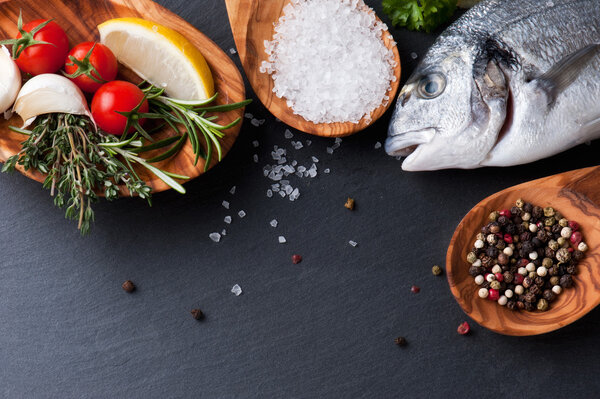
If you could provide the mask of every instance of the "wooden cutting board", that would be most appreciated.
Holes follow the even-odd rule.
[[[189,23],[151,0],[18,0],[0,0],[0,38],[13,38],[18,32],[16,22],[21,9],[25,23],[38,18],[53,19],[65,30],[69,38],[71,47],[83,41],[99,40],[99,35],[95,26],[111,18],[126,17],[137,17],[146,19],[171,28],[181,33],[197,47],[205,57],[213,74],[215,89],[219,94],[216,104],[223,104],[241,101],[246,97],[242,78],[234,63],[215,43]],[[204,162],[201,158],[197,165],[193,164],[194,154],[188,141],[177,156],[154,165],[167,171],[195,178],[204,172]],[[4,162],[19,151],[26,136],[8,130],[8,126],[22,126],[21,117],[13,116],[8,122],[0,116],[0,162]],[[166,184],[142,167],[137,169],[138,173],[152,188],[154,192],[159,192],[170,188]],[[227,153],[237,138],[242,122],[226,131],[226,135],[221,141],[223,154]],[[225,124],[229,123],[239,117],[243,119],[244,108],[219,115],[219,122]],[[38,172],[19,169],[25,175],[40,182],[46,177]],[[140,81],[133,73],[120,67],[120,74],[132,81]],[[173,131],[164,130],[155,134],[157,139],[173,135]],[[213,167],[218,161],[215,155],[208,167]]]

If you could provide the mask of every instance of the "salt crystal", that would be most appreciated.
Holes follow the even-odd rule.
[[[279,191],[279,195],[282,197],[285,197],[286,195],[285,191]]]
[[[356,241],[350,240],[349,243],[352,247],[356,247],[358,244]]]
[[[309,146],[313,143],[312,142],[311,140],[306,140],[306,145]]]
[[[233,187],[229,190],[230,194],[233,194],[231,195],[235,194],[236,190],[236,186],[231,186]]]
[[[234,48],[230,48],[229,51],[231,55],[232,53],[232,55],[237,53],[237,52]]]
[[[244,116],[244,117],[248,119],[252,119],[253,118],[253,114],[249,113],[245,113]]]
[[[226,236],[227,232],[226,233],[226,229],[223,229],[221,233],[222,236]]]
[[[378,149],[382,147],[382,146],[381,142],[377,141],[374,147],[376,149]]]
[[[212,232],[214,233],[210,233],[209,236],[210,239],[215,242],[219,242],[221,238],[221,234],[220,234],[216,232]]]
[[[255,139],[252,143],[255,148],[259,147],[259,142],[256,140]]]
[[[257,127],[260,126],[260,123],[258,119],[254,118],[252,118],[250,122],[253,126]]]
[[[301,165],[302,166],[298,166],[297,171],[301,173],[305,172],[306,171],[306,167]]]
[[[224,222],[228,224],[231,224],[232,220],[232,217],[231,216],[227,216],[224,218]]]
[[[238,213],[238,215],[240,218],[244,218],[246,216],[246,212],[244,210],[240,210]]]
[[[278,238],[278,242],[281,244],[286,243],[286,240],[284,236],[279,236]]]
[[[223,202],[222,200],[222,205],[225,209],[229,209],[230,208],[230,204],[229,202],[224,200]]]
[[[335,143],[331,146],[332,150],[334,150],[340,147],[340,143],[337,142]]]
[[[320,162],[319,161],[319,159],[317,157],[313,156],[312,157],[312,161],[316,163]]]
[[[271,227],[276,228],[278,224],[278,221],[275,219],[271,220],[270,223]]]
[[[417,59],[418,57],[418,56],[415,52],[411,52],[411,54],[410,55],[413,60]]]
[[[342,140],[342,138],[338,137],[336,137],[334,142],[336,143],[334,144],[341,144]]]
[[[273,191],[269,189],[266,194],[268,198],[272,198],[273,194]]]
[[[258,121],[259,125],[263,125],[264,124],[266,120],[264,119],[259,119]]]
[[[330,172],[330,169],[328,168],[326,168],[323,172],[327,174],[331,173]]]
[[[334,150],[332,147],[328,147],[327,146],[326,151],[328,154],[333,154]]]
[[[287,139],[291,139],[293,137],[293,133],[288,129],[285,129],[284,136]]]
[[[241,295],[243,291],[242,291],[241,287],[237,284],[236,284],[232,287],[231,292],[237,296]]]
[[[259,159],[257,154],[254,154],[253,157],[253,161],[256,163],[258,163]]]

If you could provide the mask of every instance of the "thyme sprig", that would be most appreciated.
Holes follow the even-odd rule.
[[[125,130],[127,132],[130,126],[134,126],[139,133],[146,138],[151,136],[139,123],[140,118],[157,119],[162,120],[175,131],[181,134],[175,144],[163,154],[146,161],[151,163],[160,161],[176,154],[188,138],[195,155],[194,166],[198,161],[202,157],[205,161],[204,171],[208,170],[213,154],[213,146],[217,151],[218,161],[222,160],[222,150],[220,139],[224,138],[226,130],[238,124],[242,118],[237,118],[229,124],[223,125],[216,123],[217,116],[206,116],[210,112],[224,112],[244,107],[253,100],[249,99],[235,103],[209,106],[218,96],[217,92],[210,98],[205,100],[191,101],[175,99],[164,95],[164,90],[144,82],[140,85],[149,104],[149,113],[138,113],[138,108],[131,112],[122,114],[128,117],[128,124]],[[206,151],[205,151],[200,140],[204,140]]]
[[[90,119],[84,116],[65,114],[48,114],[38,118],[37,125],[31,130],[10,127],[14,131],[28,135],[27,139],[23,142],[21,151],[7,160],[1,171],[14,171],[17,165],[21,165],[25,170],[36,170],[48,174],[42,186],[49,189],[57,207],[66,207],[65,216],[69,219],[78,220],[78,228],[83,235],[89,232],[94,216],[91,204],[97,201],[99,192],[103,192],[106,199],[113,201],[119,197],[119,185],[125,186],[131,195],[135,194],[151,203],[151,188],[139,177],[132,164],[138,164],[146,168],[179,192],[184,193],[184,189],[174,178],[184,179],[188,177],[168,173],[149,164],[134,151],[143,150],[143,143],[135,135],[123,141],[114,136],[97,132]]]

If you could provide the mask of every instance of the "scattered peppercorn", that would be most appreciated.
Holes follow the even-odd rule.
[[[413,285],[411,288],[411,292],[415,293],[415,294],[420,292],[420,287],[416,286],[417,285]]]
[[[396,338],[395,337],[394,341],[396,345],[403,347],[407,345],[407,341],[404,337],[400,336]]]
[[[470,331],[470,325],[465,321],[458,326],[457,331],[459,334],[464,335],[468,334]]]
[[[296,255],[292,255],[292,260],[293,264],[297,264],[301,262],[302,262],[302,256],[300,255],[294,254]]]
[[[351,198],[348,198],[344,206],[348,209],[351,210],[353,210],[355,206],[355,200]]]
[[[134,284],[131,280],[126,280],[122,285],[122,289],[125,291],[129,293],[132,293],[136,288]]]
[[[472,249],[467,255],[467,260],[470,264],[469,273],[473,277],[477,287],[479,297],[493,301],[512,310],[546,311],[562,290],[573,286],[573,277],[577,272],[577,264],[584,256],[584,252],[588,249],[577,222],[568,220],[559,212],[552,207],[541,208],[519,198],[514,206],[490,213],[488,220],[478,233]]]
[[[442,268],[440,266],[436,265],[435,264],[432,268],[432,271],[433,275],[438,276],[442,274],[443,272]]]
[[[203,312],[199,309],[196,308],[196,309],[191,310],[190,314],[191,313],[194,319],[198,320],[202,320],[204,317],[204,316]]]

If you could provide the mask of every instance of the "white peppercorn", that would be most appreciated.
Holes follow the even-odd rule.
[[[529,258],[532,260],[536,260],[538,257],[538,253],[536,252],[533,252],[529,253]]]
[[[537,232],[538,228],[536,224],[532,223],[529,226],[529,231],[531,231],[533,233]]]
[[[552,292],[553,292],[557,295],[559,295],[562,291],[562,287],[560,285],[556,285],[552,287]]]
[[[531,218],[531,214],[529,212],[525,212],[521,217],[523,221],[529,221]]]
[[[548,269],[546,267],[542,266],[541,266],[537,268],[536,272],[538,276],[543,277],[547,275]]]
[[[512,290],[508,289],[507,289],[504,294],[507,298],[512,298],[514,294]]]
[[[485,278],[487,282],[491,282],[495,280],[495,278],[494,274],[490,273],[491,274],[487,274]]]
[[[479,297],[482,298],[487,298],[489,294],[489,293],[488,289],[484,288],[480,288],[478,292]]]
[[[472,265],[478,267],[482,266],[482,261],[479,259],[476,260],[476,261],[472,263]]]
[[[536,270],[536,267],[534,263],[528,263],[525,268],[528,272],[532,272]]]
[[[482,285],[485,280],[483,275],[477,275],[474,279],[474,280],[477,285]]]
[[[502,306],[506,305],[508,301],[508,298],[504,295],[502,295],[498,300],[498,304]]]
[[[525,276],[528,272],[526,268],[524,267],[519,267],[517,271],[518,274]]]
[[[512,248],[509,246],[505,248],[504,247],[503,253],[508,256],[512,256],[514,252]]]
[[[567,238],[567,239],[571,237],[572,233],[572,229],[569,227],[563,227],[561,230],[561,237]]]
[[[521,285],[517,285],[515,288],[514,293],[518,295],[522,295],[524,292],[524,287]]]
[[[502,270],[501,266],[497,265],[496,265],[492,268],[491,272],[495,274],[496,273],[501,273],[502,271]]]
[[[580,242],[578,246],[578,250],[582,252],[586,252],[588,249],[588,245],[584,242]]]
[[[483,248],[484,244],[483,240],[479,240],[479,239],[475,241],[474,246],[475,248],[479,249]]]

